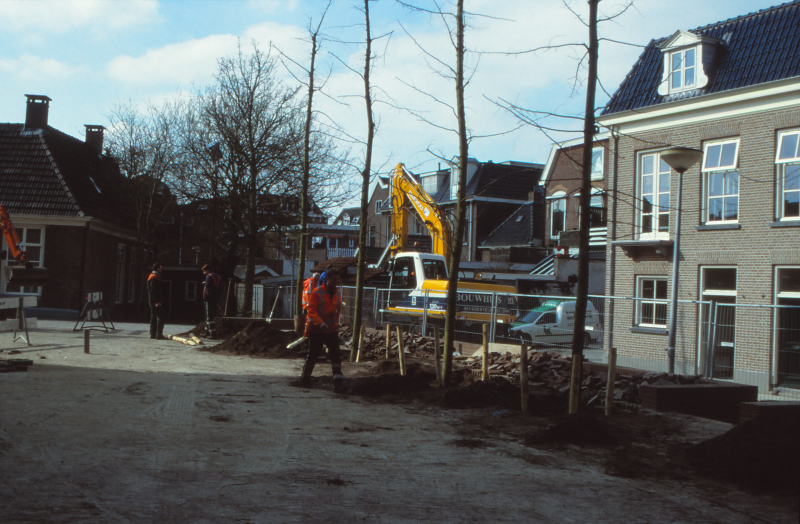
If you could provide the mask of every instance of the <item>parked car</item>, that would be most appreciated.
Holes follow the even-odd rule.
[[[573,334],[575,307],[575,299],[552,299],[522,315],[510,330],[512,336],[517,336],[521,338],[522,342],[537,345],[560,345],[571,344]],[[603,331],[599,314],[595,309],[592,303],[588,301],[587,306],[585,325],[585,345],[596,343],[602,343]]]

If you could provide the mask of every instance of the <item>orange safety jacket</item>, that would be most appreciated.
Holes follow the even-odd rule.
[[[315,283],[313,277],[311,277],[303,282],[302,303],[302,309],[307,310],[309,303],[309,294],[316,288]]]
[[[338,330],[342,299],[340,290],[338,290],[332,295],[328,292],[326,284],[318,287],[309,294],[308,315],[306,333],[333,333]],[[320,327],[323,323],[327,325],[327,330]]]

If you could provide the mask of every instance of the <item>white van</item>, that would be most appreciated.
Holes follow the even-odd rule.
[[[575,308],[576,301],[569,299],[550,299],[540,306],[529,311],[520,317],[510,330],[513,336],[519,336],[523,343],[550,345],[560,345],[571,344],[573,335]],[[585,322],[585,346],[592,344],[602,344],[603,338],[603,331],[599,316],[592,303],[588,301]]]

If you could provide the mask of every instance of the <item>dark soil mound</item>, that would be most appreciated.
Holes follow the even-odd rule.
[[[593,415],[571,415],[558,421],[539,434],[530,436],[525,441],[525,445],[535,445],[552,443],[557,444],[572,444],[590,446],[600,446],[613,445],[618,442],[611,434],[607,426]]]
[[[409,364],[406,369],[406,376],[399,375],[399,366],[397,362],[385,361],[378,366],[378,373],[381,369],[392,370],[397,369],[397,372],[385,372],[376,376],[356,378],[350,380],[349,394],[375,398],[390,395],[405,397],[413,397],[431,390],[431,384],[435,383],[436,377],[435,373],[416,363]]]
[[[494,377],[486,381],[476,381],[459,388],[448,390],[442,399],[440,405],[451,408],[468,408],[495,407],[519,410],[521,401],[519,389],[504,378]]]
[[[759,490],[797,491],[800,487],[800,444],[800,416],[766,415],[746,422],[717,437],[694,446],[689,453],[695,464],[710,475],[733,480],[744,487]]]
[[[214,321],[216,331],[218,339],[228,339],[234,336],[241,331],[254,322],[261,323],[265,321],[245,318],[229,318],[217,317]],[[192,335],[200,337],[205,333],[205,320],[187,332],[179,334],[179,336],[186,335]],[[295,339],[300,337],[298,335]]]
[[[273,328],[270,324],[264,321],[256,321],[248,320],[249,324],[229,339],[215,346],[197,346],[198,349],[218,353],[241,355],[247,355],[264,358],[297,358],[305,355],[305,347],[301,345],[290,350],[285,347],[299,337],[294,331],[284,331]]]

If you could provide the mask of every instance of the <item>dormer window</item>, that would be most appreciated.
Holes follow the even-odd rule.
[[[697,51],[696,47],[672,52],[670,56],[671,69],[670,74],[670,91],[672,92],[692,88],[696,86],[696,59]]]

